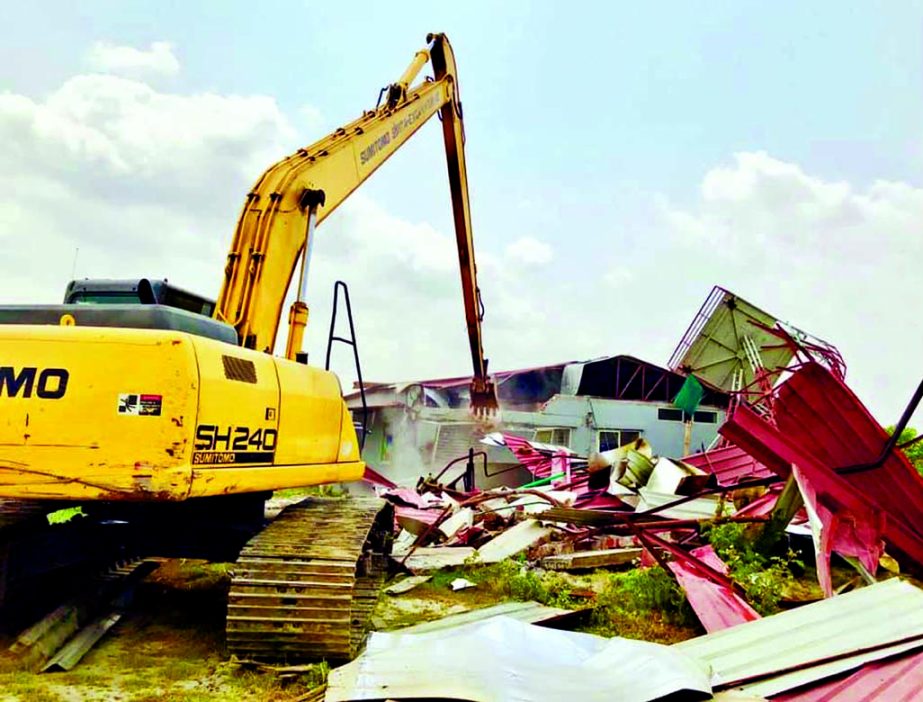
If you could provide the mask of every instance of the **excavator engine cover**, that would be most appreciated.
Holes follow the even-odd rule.
[[[363,472],[355,431],[334,374],[202,336],[171,330],[38,325],[1,325],[0,347],[7,350],[0,359],[0,475],[5,496],[62,500],[178,500],[360,479]]]

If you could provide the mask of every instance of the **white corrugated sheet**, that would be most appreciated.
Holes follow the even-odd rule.
[[[352,662],[330,673],[325,702],[346,702],[364,700],[432,698],[493,702],[541,701],[546,702],[645,702],[685,691],[705,700],[711,693],[707,669],[674,647],[619,638],[607,639],[591,635],[546,629],[500,616],[486,621],[423,634],[372,633],[366,652]]]
[[[917,647],[923,647],[923,589],[896,578],[842,595],[676,644],[674,648],[713,668],[712,684],[717,688],[741,688],[753,694],[769,696],[858,667],[862,664]]]

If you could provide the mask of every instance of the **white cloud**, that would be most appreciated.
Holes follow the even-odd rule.
[[[923,249],[923,188],[882,179],[865,187],[827,180],[763,153],[744,153],[706,173],[691,205],[663,203],[644,245],[630,248],[630,258],[594,249],[576,232],[558,256],[550,244],[526,236],[499,250],[483,235],[476,242],[479,279],[486,308],[485,348],[495,370],[615,353],[630,353],[663,364],[713,283],[721,284],[784,319],[839,345],[850,366],[850,384],[883,420],[892,421],[923,372],[923,325],[914,324],[914,305],[923,295],[919,266]],[[79,246],[78,277],[165,276],[190,289],[215,297],[239,209],[255,178],[277,158],[316,138],[315,129],[299,128],[317,112],[307,109],[289,119],[271,97],[179,93],[157,90],[141,80],[99,74],[74,76],[43,98],[0,92],[0,243],[4,250],[0,303],[59,302]],[[319,229],[310,281],[309,345],[314,363],[323,361],[334,279],[350,283],[365,377],[375,381],[466,373],[470,366],[453,232],[398,217],[359,191]],[[348,384],[352,376],[349,354],[341,350],[336,365]],[[567,273],[568,262],[579,265],[580,274]]]
[[[103,41],[98,41],[92,45],[86,56],[89,67],[96,71],[134,75],[176,75],[180,69],[180,63],[173,51],[173,47],[169,42],[159,41],[151,43],[147,51],[130,46],[118,45]]]
[[[550,263],[553,259],[553,249],[549,244],[528,236],[523,236],[510,244],[505,248],[505,253],[508,258],[512,259],[521,264],[538,266]]]
[[[671,255],[661,271],[677,282],[671,293],[681,299],[683,290],[704,290],[707,283],[720,283],[774,314],[839,346],[849,367],[847,379],[860,397],[886,422],[894,422],[923,372],[923,326],[913,322],[914,306],[923,296],[919,265],[923,252],[923,190],[904,183],[880,180],[860,189],[846,182],[831,182],[806,172],[798,166],[760,152],[735,154],[732,164],[713,168],[703,179],[699,201],[691,208],[664,207],[664,215],[670,229]]]
[[[628,266],[615,264],[606,270],[602,277],[603,283],[609,287],[615,289],[621,288],[630,284],[634,279],[634,275],[632,271]]]
[[[75,248],[80,247],[77,276],[167,276],[183,285],[211,295],[217,294],[226,247],[248,188],[267,165],[294,148],[298,134],[270,97],[203,94],[186,95],[159,91],[138,80],[98,74],[74,76],[42,99],[0,92],[0,213],[3,219],[0,236],[8,260],[3,272],[3,302],[57,302],[69,277]]]
[[[1,303],[51,303],[60,301],[78,248],[77,277],[167,277],[186,288],[212,296],[217,295],[227,250],[245,193],[263,170],[306,140],[270,97],[205,94],[189,95],[160,91],[139,80],[99,74],[74,76],[42,99],[11,93],[0,94],[0,244],[5,250]],[[454,236],[423,222],[402,220],[359,192],[319,229],[310,282],[312,314],[309,336],[313,361],[323,360],[333,281],[340,278],[350,282],[367,377],[387,379],[463,373],[470,367]],[[488,312],[487,353],[498,354],[503,347],[541,348],[547,345],[543,324],[548,315],[526,293],[531,285],[508,257],[491,257],[490,247],[478,243],[478,266]],[[545,244],[519,246],[533,262],[548,257]],[[340,363],[346,383],[352,376],[351,363]],[[318,112],[301,110],[301,118]]]
[[[308,337],[313,359],[325,350],[333,284],[336,279],[346,280],[350,287],[365,377],[375,380],[400,380],[470,373],[470,359],[454,234],[444,233],[423,222],[412,222],[395,216],[360,192],[324,223],[317,235],[309,289],[312,319]],[[476,243],[478,277],[486,310],[484,347],[488,358],[501,359],[497,371],[537,354],[549,361],[556,359],[567,339],[548,339],[549,312],[541,308],[541,296],[533,293],[541,279],[524,270],[515,249],[503,257],[494,256],[488,243]],[[341,349],[335,367],[347,379],[353,378],[351,353]]]

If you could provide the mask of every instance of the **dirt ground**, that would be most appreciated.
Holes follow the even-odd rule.
[[[128,613],[86,656],[71,672],[38,673],[22,670],[18,661],[6,652],[13,638],[0,636],[0,701],[32,702],[203,702],[207,700],[296,700],[316,686],[320,671],[283,679],[273,673],[247,669],[230,661],[224,645],[225,600],[228,580],[225,565],[192,561],[168,560],[138,586],[135,600]],[[419,593],[413,592],[396,597],[384,596],[372,619],[376,629],[390,629],[496,603],[496,599],[476,590],[453,593],[433,588],[421,588]]]

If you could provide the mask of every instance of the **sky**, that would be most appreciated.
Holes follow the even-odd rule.
[[[923,3],[470,2],[396,6],[392,3],[86,2],[23,3],[6,8],[0,41],[0,303],[55,303],[72,277],[165,277],[190,290],[216,297],[235,223],[248,189],[274,160],[311,143],[375,105],[380,88],[396,80],[430,31],[446,32],[455,50],[465,119],[467,162],[479,280],[486,311],[483,342],[494,371],[625,353],[663,365],[713,285],[722,285],[776,316],[839,347],[848,365],[847,381],[883,424],[894,423],[923,375],[923,326],[916,321],[923,224]],[[436,121],[426,126],[318,229],[309,287],[311,359],[323,358],[334,280],[345,280],[351,290],[364,377],[384,381],[470,373],[441,130]],[[345,350],[333,365],[347,381],[354,376]]]

